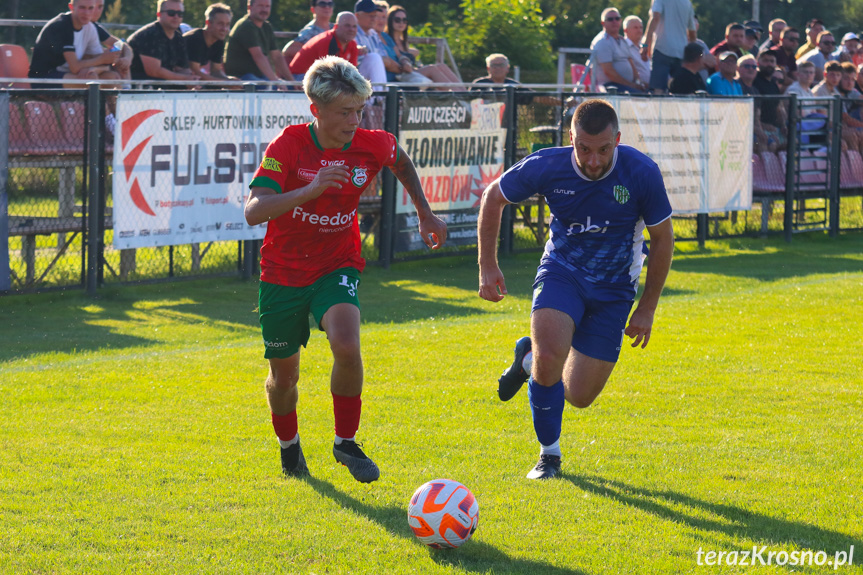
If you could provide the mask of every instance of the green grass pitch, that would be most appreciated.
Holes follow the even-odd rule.
[[[793,243],[753,240],[679,245],[648,349],[625,348],[606,389],[591,408],[564,410],[562,477],[542,484],[524,479],[538,454],[524,392],[507,404],[496,399],[496,378],[510,362],[513,342],[527,331],[531,280],[539,257],[535,252],[501,260],[511,296],[496,305],[478,299],[474,259],[450,258],[366,270],[361,288],[366,386],[359,439],[383,470],[379,482],[358,485],[332,457],[332,408],[327,379],[331,362],[325,338],[316,332],[303,356],[299,411],[300,431],[312,480],[283,479],[263,390],[265,366],[255,312],[256,284],[227,279],[107,288],[93,301],[80,292],[0,297],[0,573],[392,573],[607,574],[835,572],[831,565],[740,565],[742,551],[819,553],[828,560],[855,547],[854,565],[836,569],[836,573],[863,573],[863,336],[863,235],[795,237]],[[460,480],[474,492],[481,511],[476,536],[457,551],[433,551],[416,542],[406,522],[407,501],[417,486],[438,476]],[[700,552],[738,553],[736,565],[708,566]]]

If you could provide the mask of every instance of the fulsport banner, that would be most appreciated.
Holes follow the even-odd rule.
[[[621,143],[630,145],[649,155],[660,166],[674,213],[678,214],[749,210],[752,206],[753,101],[748,99],[637,98],[609,97],[620,118]]]
[[[471,245],[477,243],[477,220],[479,204],[483,190],[504,172],[504,150],[507,128],[505,118],[505,94],[483,93],[482,97],[462,96],[440,93],[405,93],[398,141],[416,165],[426,198],[434,212],[448,224],[448,245]],[[413,204],[400,182],[397,187],[396,211],[397,217],[395,251],[409,251],[423,248],[424,244],[419,236]]]
[[[119,94],[117,102],[113,163],[113,201],[114,247],[122,249],[216,241],[259,239],[264,237],[266,226],[248,226],[242,212],[251,178],[261,161],[267,144],[287,126],[312,121],[308,100],[302,93],[188,93]]]

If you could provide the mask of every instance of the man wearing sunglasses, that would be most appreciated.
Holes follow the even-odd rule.
[[[158,20],[141,28],[130,36],[128,42],[134,53],[131,69],[132,78],[136,80],[199,80],[199,76],[192,73],[189,66],[185,42],[179,29],[184,17],[184,4],[176,0],[160,0],[157,10]]]
[[[299,31],[298,36],[284,47],[283,54],[286,62],[290,63],[294,57],[307,42],[316,36],[332,29],[333,25],[331,21],[333,15],[334,3],[332,0],[310,0],[310,9],[313,15],[313,19]]]
[[[800,42],[800,31],[792,27],[785,27],[780,35],[780,44],[768,50],[775,55],[777,69],[781,69],[784,73],[783,86],[786,88],[797,80],[797,74],[798,66],[794,55]]]
[[[838,60],[834,52],[836,44],[833,34],[828,30],[824,30],[818,35],[817,42],[817,49],[809,52],[798,60],[798,64],[805,61],[810,61],[815,65],[816,73],[815,83],[823,81],[825,68],[827,63]]]
[[[628,92],[643,92],[647,86],[640,80],[625,38],[621,36],[621,17],[616,8],[607,8],[602,13],[601,18],[604,31],[593,47],[590,60],[593,64],[595,85],[602,86]]]

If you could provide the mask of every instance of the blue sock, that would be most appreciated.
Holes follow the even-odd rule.
[[[549,446],[555,444],[559,439],[561,433],[562,415],[565,403],[564,387],[561,380],[552,386],[546,387],[539,384],[531,377],[528,383],[528,397],[531,407],[535,432],[538,440],[541,445]]]

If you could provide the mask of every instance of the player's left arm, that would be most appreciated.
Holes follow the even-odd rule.
[[[647,226],[650,236],[650,250],[644,291],[635,310],[630,318],[625,334],[631,338],[635,338],[632,347],[636,347],[640,344],[642,348],[646,347],[650,338],[655,312],[672,262],[674,242],[673,228],[670,217],[655,226]]]
[[[403,185],[414,205],[419,219],[419,230],[423,241],[432,249],[437,249],[444,244],[447,236],[447,228],[446,223],[433,213],[427,201],[416,169],[410,157],[399,145],[398,150],[398,160],[389,168]]]

